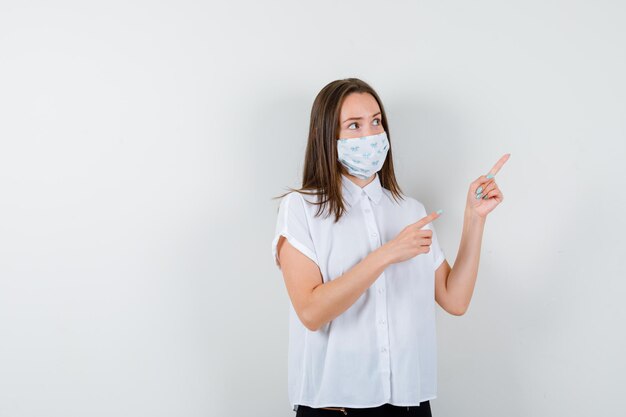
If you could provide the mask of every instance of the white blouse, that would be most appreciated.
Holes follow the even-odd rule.
[[[300,321],[291,303],[289,312],[288,385],[289,402],[295,411],[300,403],[312,407],[374,407],[387,403],[399,406],[412,406],[437,397],[437,361],[435,321],[434,272],[445,258],[432,222],[424,227],[433,231],[430,251],[403,262],[389,265],[373,284],[344,312],[315,331],[308,330]],[[406,226],[417,221],[428,214],[422,202],[407,196],[399,203],[394,200],[390,191],[382,187],[377,173],[374,180],[362,188],[342,174],[342,193],[348,209],[337,223],[333,223],[334,215],[314,217],[318,206],[310,203],[317,197],[292,192],[281,199],[272,250],[274,261],[280,270],[276,247],[281,234],[285,236],[291,244],[318,265],[325,283],[346,272],[371,252],[393,238]]]

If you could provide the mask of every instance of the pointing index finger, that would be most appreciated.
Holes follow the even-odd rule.
[[[439,217],[443,212],[444,211],[440,209],[440,210],[433,212],[414,223],[415,226],[420,229]]]
[[[488,176],[490,173],[493,177],[497,174],[504,164],[509,158],[510,157],[510,153],[503,155],[488,173]]]

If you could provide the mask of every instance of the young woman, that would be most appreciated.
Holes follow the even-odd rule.
[[[437,397],[435,302],[452,315],[463,315],[470,302],[477,274],[482,236],[486,217],[504,198],[493,178],[511,154],[504,155],[487,175],[482,175],[470,184],[459,251],[454,266],[450,267],[439,244],[432,221],[440,217],[441,211],[428,213],[420,201],[403,194],[394,175],[391,144],[386,114],[379,95],[366,83],[354,77],[331,82],[320,91],[313,103],[301,189],[292,189],[281,197],[272,249],[274,261],[282,273],[290,301],[288,375],[289,399],[297,417],[325,415],[386,416],[431,416],[429,400]]]

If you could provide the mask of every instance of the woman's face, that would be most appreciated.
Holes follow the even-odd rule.
[[[341,109],[339,123],[340,121],[339,138],[353,138],[378,134],[384,131],[382,122],[380,109],[376,100],[370,93],[352,93],[345,97]]]

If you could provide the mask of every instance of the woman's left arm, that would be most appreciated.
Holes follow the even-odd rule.
[[[452,269],[445,260],[435,273],[435,299],[448,312],[455,315],[463,315],[467,310],[471,300],[477,276],[483,232],[487,215],[499,204],[503,201],[503,195],[496,183],[495,176],[511,155],[506,153],[494,166],[487,175],[483,175],[470,184],[464,216],[463,229],[458,253]]]

